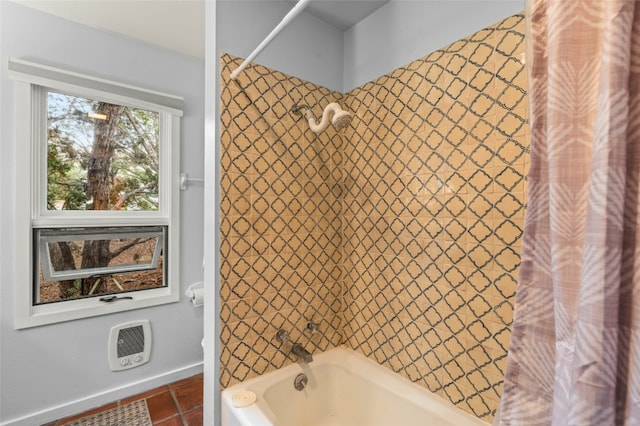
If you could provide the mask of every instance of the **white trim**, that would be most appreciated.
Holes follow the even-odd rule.
[[[16,180],[19,189],[15,193],[16,225],[15,229],[16,277],[14,284],[14,328],[19,329],[159,305],[179,301],[180,293],[179,271],[180,223],[180,118],[182,114],[182,98],[163,94],[19,60],[9,60],[9,76],[15,80],[16,106]],[[47,211],[46,206],[46,144],[40,143],[47,138],[42,124],[43,113],[46,118],[46,91],[39,85],[74,95],[156,111],[160,113],[159,168],[159,210],[154,212]],[[100,302],[97,297],[34,306],[33,265],[33,244],[32,227],[97,226],[134,226],[139,225],[168,225],[168,247],[165,255],[167,287],[126,293],[134,300],[120,300],[110,303]],[[105,93],[105,89],[114,90],[115,94]]]
[[[216,42],[216,18],[217,0],[205,1],[205,72],[204,91],[205,95],[204,116],[204,235],[203,239],[204,249],[204,284],[205,300],[213,303],[205,303],[203,316],[204,326],[204,337],[203,341],[205,362],[204,369],[204,391],[203,422],[204,426],[219,426],[221,422],[220,414],[220,395],[219,342],[218,297],[216,279],[219,275],[218,258],[218,242],[219,190],[217,176],[218,171],[217,140],[217,125],[219,118],[217,107],[219,100],[218,78],[219,74],[218,64],[219,60]]]
[[[47,102],[49,90],[45,87],[32,85],[32,124],[33,164],[40,164],[33,171],[33,181],[36,185],[32,195],[32,224],[37,227],[76,226],[95,226],[98,220],[101,226],[135,224],[127,218],[141,220],[137,224],[168,224],[169,220],[171,181],[172,177],[165,172],[167,163],[171,162],[170,170],[176,170],[171,147],[172,140],[179,141],[179,132],[175,132],[171,129],[177,125],[179,131],[179,118],[167,112],[162,111],[156,106],[146,109],[152,112],[158,113],[158,124],[159,128],[158,149],[161,154],[159,161],[158,182],[158,193],[159,203],[158,210],[138,211],[48,210],[47,201],[48,182],[46,173],[47,167],[47,127],[41,124],[46,123],[47,111]],[[86,93],[78,93],[73,95],[78,97],[89,98]],[[171,158],[165,159],[162,154],[172,152]]]
[[[52,232],[52,229],[36,228],[34,240],[38,240],[38,258],[45,281],[60,281],[91,277],[98,274],[110,274],[153,270],[158,268],[161,253],[165,245],[164,228],[151,231],[142,231],[140,227],[134,231],[116,232],[112,233],[98,232],[96,227],[96,232],[88,232],[81,227],[82,233],[77,230]],[[56,270],[53,265],[51,258],[50,243],[65,241],[81,241],[111,239],[115,236],[128,239],[141,238],[155,238],[155,244],[151,260],[146,263],[131,263],[95,268]]]
[[[19,59],[11,58],[9,62],[8,69],[10,78],[28,83],[70,92],[79,92],[85,95],[96,96],[95,99],[117,103],[121,102],[142,108],[158,109],[175,115],[182,116],[183,104],[183,98],[137,87],[74,72]]]
[[[103,391],[90,396],[59,405],[34,412],[27,415],[8,420],[0,424],[0,426],[30,426],[38,424],[43,424],[86,411],[99,406],[128,397],[202,373],[203,369],[203,362],[198,362],[142,380],[137,381],[132,383]]]
[[[48,161],[48,144],[39,142],[48,140],[48,128],[41,123],[46,123],[48,114],[47,109],[47,92],[46,88],[30,85],[32,98],[31,121],[32,134],[30,141],[33,159],[30,167],[32,168],[32,181],[29,187],[32,195],[31,208],[31,219],[36,219],[40,216],[41,206],[47,206],[47,183]],[[39,189],[37,188],[44,188],[44,190]]]
[[[35,218],[31,221],[34,227],[50,227],[48,228],[83,226],[87,227],[94,226],[98,227],[119,226],[165,226],[169,224],[169,220],[163,217],[154,216],[150,216],[144,212],[127,212],[123,215],[119,215],[115,212],[106,211],[102,212],[94,211],[92,215],[76,215],[75,212],[68,211],[69,214],[62,217],[48,215],[47,217]]]
[[[19,328],[29,326],[22,323],[22,319],[27,318],[31,315],[31,304],[33,288],[31,280],[31,262],[32,244],[30,215],[24,212],[32,212],[31,199],[31,193],[32,183],[35,178],[34,167],[23,165],[30,165],[32,160],[32,149],[31,140],[33,131],[31,117],[33,99],[31,89],[29,84],[20,83],[15,85],[16,105],[16,124],[15,128],[16,142],[16,162],[15,173],[17,185],[14,202],[15,210],[15,226],[14,230],[15,254],[14,309],[14,327]]]
[[[132,310],[165,304],[179,301],[179,282],[171,286],[124,293],[125,295],[133,297],[133,299],[123,299],[108,303],[99,300],[97,296],[48,304],[29,306],[27,317],[15,315],[14,328],[20,329],[67,321]],[[32,285],[29,292],[30,302],[33,289]]]

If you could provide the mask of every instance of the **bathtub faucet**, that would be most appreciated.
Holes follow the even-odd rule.
[[[309,363],[313,361],[313,357],[312,356],[301,344],[297,343],[295,343],[292,347],[292,352],[302,359],[304,362]]]

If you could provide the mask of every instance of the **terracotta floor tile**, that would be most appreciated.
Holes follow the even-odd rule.
[[[94,409],[89,410],[79,414],[65,418],[59,421],[59,425],[63,425],[72,421],[85,417],[104,411],[117,407],[117,403],[113,402]]]
[[[147,405],[149,409],[149,413],[152,420],[154,422],[166,419],[179,413],[170,392],[169,391],[147,398]]]
[[[180,387],[174,388],[173,392],[183,412],[185,412],[197,407],[202,406],[203,402],[203,381],[195,381],[191,383]]]
[[[172,417],[158,422],[153,422],[153,426],[184,426],[184,424],[180,415],[176,415]]]
[[[122,399],[116,402],[50,423],[44,426],[61,426],[77,419],[88,416],[122,405],[138,400],[146,398],[149,411],[154,426],[173,426],[202,425],[203,385],[203,373],[167,385],[161,386],[146,392]],[[182,409],[183,416],[179,415]]]
[[[199,407],[184,414],[185,422],[187,426],[203,426],[203,408]]]

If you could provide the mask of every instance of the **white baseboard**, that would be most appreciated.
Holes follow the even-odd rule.
[[[73,415],[125,398],[198,374],[203,372],[203,362],[201,362],[190,365],[116,388],[111,389],[80,399],[32,413],[25,416],[4,421],[0,426],[27,426],[40,425]]]

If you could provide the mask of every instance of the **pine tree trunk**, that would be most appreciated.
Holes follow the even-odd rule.
[[[115,148],[115,135],[120,117],[125,107],[120,105],[116,105],[100,102],[95,113],[106,116],[105,120],[96,119],[94,130],[94,138],[91,155],[89,159],[87,178],[87,194],[89,199],[92,199],[92,210],[109,210],[109,192],[111,185],[111,178],[110,167]]]
[[[74,270],[76,267],[72,251],[68,243],[64,241],[60,241],[55,244],[51,244],[50,249],[50,254],[52,266],[56,270]],[[74,287],[74,280],[66,280],[64,281],[59,281],[58,284],[59,297],[62,301],[72,295],[71,289]]]
[[[110,167],[116,144],[115,135],[120,117],[124,110],[124,106],[100,102],[95,113],[106,116],[104,120],[96,119],[94,130],[94,138],[91,155],[89,159],[87,178],[87,197],[92,201],[91,210],[109,210],[110,190],[112,180]],[[86,241],[83,247],[81,268],[91,268],[108,266],[111,261],[111,257],[108,240],[98,240],[96,241]],[[82,294],[87,295],[96,278],[84,279],[82,290]],[[106,282],[102,280],[95,293],[106,292]]]

